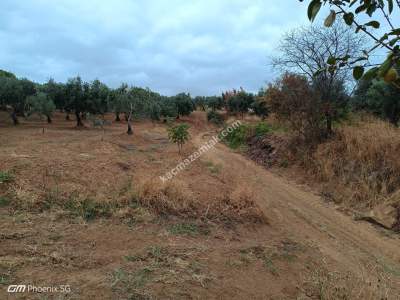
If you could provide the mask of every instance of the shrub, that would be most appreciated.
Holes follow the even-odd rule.
[[[260,122],[255,125],[245,125],[241,124],[238,128],[228,134],[224,139],[230,148],[235,149],[239,148],[239,147],[247,144],[248,139],[254,136],[260,137],[264,136],[269,133],[273,130],[271,126],[264,122]]]
[[[251,107],[256,115],[262,118],[263,121],[269,114],[269,109],[267,105],[267,103],[264,96],[258,96],[252,104]]]
[[[272,127],[266,123],[264,122],[260,122],[256,124],[254,128],[254,134],[259,137],[264,136],[272,131]]]
[[[266,92],[266,100],[271,111],[281,122],[288,124],[289,128],[304,140],[308,144],[321,141],[323,137],[327,134],[326,129],[323,123],[324,119],[324,109],[322,104],[314,92],[312,87],[305,77],[298,75],[289,73],[285,73],[276,83],[269,86]]]
[[[221,114],[220,114],[213,110],[212,110],[207,113],[207,118],[209,122],[213,123],[218,126],[221,126],[223,124],[224,120]]]
[[[236,149],[245,144],[247,139],[249,136],[249,127],[246,125],[241,124],[240,126],[228,134],[224,139],[230,148],[235,149]]]

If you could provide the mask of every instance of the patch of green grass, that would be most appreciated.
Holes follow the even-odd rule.
[[[101,203],[97,202],[90,198],[86,198],[85,200],[79,201],[75,199],[71,199],[65,203],[64,208],[70,211],[73,215],[80,216],[87,221],[93,220],[98,217],[111,217],[113,208],[109,203]]]
[[[5,207],[10,205],[11,203],[11,199],[5,196],[0,196],[0,207]]]
[[[112,279],[111,288],[115,289],[119,288],[129,292],[141,288],[151,279],[151,275],[153,272],[153,270],[147,267],[138,270],[134,272],[128,272],[121,268],[117,269],[111,274]]]
[[[143,287],[150,279],[153,270],[147,267],[145,267],[137,271],[133,274],[133,283],[136,288]]]
[[[8,171],[0,171],[0,184],[3,183],[8,183],[14,180],[14,176]]]
[[[274,264],[271,257],[264,255],[262,258],[264,265],[273,275],[278,275],[278,273],[277,269]]]
[[[10,276],[8,274],[4,273],[0,273],[0,285],[7,285],[10,281]]]
[[[209,234],[209,229],[205,227],[200,226],[196,224],[190,223],[180,223],[172,225],[168,228],[168,230],[171,234],[178,235],[183,235],[196,236],[201,234],[205,235]]]
[[[270,273],[276,276],[278,275],[278,269],[276,268],[272,259],[274,255],[267,252],[265,248],[261,246],[255,246],[253,247],[252,247],[240,250],[241,260],[241,261],[245,263],[249,263],[253,260],[261,260]]]
[[[145,259],[140,255],[128,255],[124,257],[125,259],[126,260],[130,262],[144,261],[143,260]]]
[[[147,250],[147,257],[154,259],[156,262],[160,262],[165,261],[169,254],[168,251],[168,249],[163,247],[157,246],[150,246]]]
[[[13,278],[13,267],[11,264],[5,263],[1,263],[0,261],[0,286],[10,284]]]

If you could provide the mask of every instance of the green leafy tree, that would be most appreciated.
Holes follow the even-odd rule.
[[[222,99],[222,97],[212,96],[210,97],[206,97],[206,103],[207,107],[211,108],[214,111],[221,109],[222,109],[224,103]]]
[[[89,95],[88,94],[89,100],[89,112],[95,114],[99,114],[104,115],[109,109],[108,94],[109,96],[109,88],[103,83],[102,83],[97,79],[90,84]]]
[[[400,118],[400,90],[396,87],[392,85],[387,83],[383,80],[375,80],[368,89],[366,93],[365,104],[364,108],[369,111],[381,117],[390,121],[393,125],[398,126]]]
[[[147,106],[148,114],[150,118],[153,122],[155,121],[159,121],[161,116],[161,106],[159,102],[157,101],[151,101]]]
[[[113,110],[115,114],[115,119],[116,123],[121,121],[120,114],[123,113],[126,108],[126,102],[125,104],[126,99],[125,97],[121,97],[121,95],[127,95],[129,88],[127,84],[123,83],[120,87],[116,89],[109,93],[108,101]]]
[[[341,17],[347,25],[355,28],[356,32],[363,32],[375,44],[371,47],[363,51],[363,55],[355,56],[350,55],[342,56],[333,56],[329,58],[332,67],[346,65],[353,68],[353,75],[355,79],[380,77],[385,79],[385,81],[399,85],[399,76],[396,67],[400,67],[400,27],[399,18],[393,17],[400,12],[400,1],[398,0],[328,0],[309,0],[308,13],[308,18],[313,22],[322,6],[327,4],[330,8],[330,13],[326,18],[324,24],[328,27],[332,26],[338,17]],[[388,54],[387,58],[376,66],[370,62],[370,56],[381,48],[386,50]],[[384,26],[378,20],[379,16],[384,22]],[[384,31],[377,31],[380,27],[384,27]],[[366,68],[370,69],[365,72]]]
[[[179,124],[168,129],[168,134],[170,141],[177,144],[178,146],[179,153],[181,153],[182,148],[184,144],[188,141],[190,136],[189,133],[189,125],[185,124]]]
[[[250,93],[245,92],[242,88],[240,91],[236,93],[231,97],[229,98],[228,103],[228,110],[232,113],[236,113],[234,114],[240,113],[243,119],[245,113],[247,113],[249,109],[252,105],[254,101],[254,95]]]
[[[251,107],[256,115],[262,118],[263,121],[267,116],[268,116],[269,112],[268,106],[264,96],[259,96],[255,98],[255,99],[251,106]]]
[[[41,90],[45,93],[46,93],[49,98],[53,101],[56,107],[56,109],[58,109],[62,111],[66,110],[66,108],[68,101],[66,94],[65,84],[55,82],[55,80],[51,78],[48,82],[43,85]]]
[[[84,126],[82,120],[85,114],[90,111],[91,106],[90,99],[90,84],[82,82],[82,80],[79,76],[75,78],[69,79],[66,85],[66,94],[68,101],[66,105],[66,110],[73,111],[76,117],[77,127],[80,127]]]
[[[196,108],[201,110],[204,111],[206,110],[206,97],[202,96],[196,96],[193,101]]]
[[[35,95],[27,97],[27,104],[29,108],[29,114],[36,113],[47,118],[47,122],[52,124],[52,114],[56,108],[56,107],[52,99],[49,98],[47,94],[41,92]]]
[[[181,93],[173,97],[173,100],[175,104],[177,113],[177,117],[190,115],[190,113],[194,111],[195,107],[190,95],[191,94]]]
[[[165,96],[161,97],[160,105],[161,109],[161,116],[165,118],[177,118],[178,114],[177,106],[176,105],[173,97],[168,97]]]
[[[17,108],[21,100],[22,88],[16,78],[4,77],[0,77],[0,100],[1,106],[3,110],[7,110],[8,106],[12,108],[10,115],[13,121],[14,125],[18,125],[19,123],[17,116]]]
[[[16,79],[18,78],[13,73],[3,70],[0,69],[0,77],[3,77]]]
[[[26,104],[26,98],[36,93],[36,88],[34,83],[26,79],[19,80],[15,76],[9,75],[12,73],[6,72],[7,73],[2,72],[4,76],[0,76],[0,105],[3,109],[7,109],[7,106],[11,108],[10,118],[11,117],[15,126],[19,124],[18,116],[25,116]]]

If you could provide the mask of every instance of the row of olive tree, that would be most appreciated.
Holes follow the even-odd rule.
[[[133,133],[131,122],[133,118],[149,118],[155,121],[164,118],[178,118],[189,114],[196,108],[190,94],[182,93],[171,97],[163,96],[148,89],[137,87],[130,87],[126,84],[122,84],[119,88],[112,89],[98,80],[89,83],[82,80],[79,76],[68,80],[65,84],[56,82],[52,78],[46,84],[38,84],[26,79],[19,79],[12,73],[0,70],[0,110],[9,111],[14,124],[18,125],[18,116],[26,117],[34,113],[47,117],[48,124],[52,122],[52,113],[57,109],[66,113],[66,119],[69,120],[71,114],[75,115],[77,128],[84,126],[83,121],[88,114],[103,115],[108,112],[115,112],[115,121],[121,121],[120,115],[124,113],[125,119],[128,123],[128,134]]]

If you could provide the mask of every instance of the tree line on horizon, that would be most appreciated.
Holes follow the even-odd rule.
[[[0,110],[9,112],[14,125],[19,125],[19,117],[28,117],[33,114],[38,114],[45,117],[48,123],[52,123],[52,115],[55,110],[64,112],[66,119],[70,121],[70,115],[74,115],[77,127],[84,127],[83,120],[89,115],[103,115],[111,112],[115,114],[115,121],[119,122],[123,117],[128,123],[128,134],[132,131],[130,124],[131,118],[146,118],[156,121],[162,119],[173,118],[178,119],[189,114],[196,109],[216,111],[225,107],[231,112],[243,114],[252,108],[261,116],[266,114],[258,103],[256,96],[243,90],[223,93],[219,96],[201,96],[193,97],[187,93],[180,93],[174,96],[164,96],[147,88],[134,87],[124,83],[119,87],[114,89],[109,87],[97,79],[91,82],[85,82],[78,76],[70,79],[64,84],[51,79],[42,85],[25,78],[18,78],[11,72],[0,70]]]

